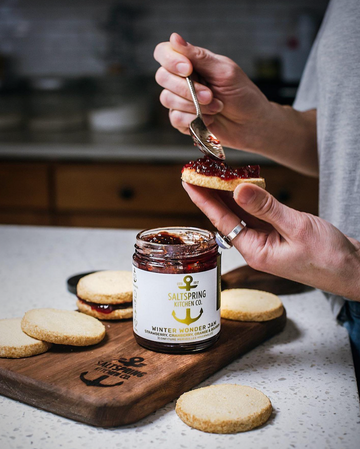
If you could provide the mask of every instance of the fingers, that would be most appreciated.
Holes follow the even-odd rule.
[[[206,77],[213,74],[213,70],[218,66],[220,57],[206,49],[192,45],[184,40],[181,36],[174,32],[170,37],[170,41],[161,43],[157,45],[154,51],[154,57],[156,61],[168,71],[178,76],[184,77],[188,76],[193,72],[193,68],[204,76]]]
[[[252,228],[258,230],[271,231],[272,227],[271,225],[253,216],[248,213],[237,204],[234,200],[233,196],[233,192],[218,191],[218,194],[226,206],[235,214],[240,218],[238,219],[245,222],[248,228]]]
[[[212,73],[208,66],[210,62],[221,66],[220,57],[202,48],[193,46],[185,41],[180,35],[173,33],[170,38],[170,42],[164,42],[156,46],[154,53],[154,58],[159,62],[161,66],[158,70],[155,77],[158,84],[164,89],[160,96],[160,100],[163,105],[170,110],[169,116],[171,124],[181,132],[189,135],[188,126],[195,117],[195,108],[188,85],[184,77],[189,76],[193,71],[193,67],[199,67],[202,71],[201,75],[206,77],[207,73]],[[206,126],[211,126],[214,122],[213,116],[222,111],[224,106],[220,100],[213,97],[213,92],[205,85],[197,81],[198,77],[193,77],[194,85],[199,102],[202,106],[202,112],[204,120]]]
[[[220,191],[199,187],[185,183],[183,183],[183,187],[187,192],[192,200],[222,234],[227,235],[240,221],[244,221],[248,228],[264,231],[272,231],[272,226],[252,216],[241,208],[234,200],[231,192]],[[231,220],[230,224],[226,222],[230,216]]]
[[[172,126],[180,131],[185,134],[190,134],[189,127],[190,123],[196,118],[195,114],[186,113],[176,110],[169,110],[169,116],[170,122]],[[203,121],[207,127],[211,126],[214,121],[214,115],[203,115]]]
[[[159,44],[155,47],[154,54],[154,59],[162,66],[171,73],[183,77],[189,76],[193,70],[192,64],[189,58],[177,51],[175,51],[170,42],[164,42]],[[181,43],[178,47],[181,47]]]
[[[169,109],[175,109],[184,112],[195,114],[196,110],[193,101],[181,97],[166,89],[161,92],[160,101],[163,106]],[[219,100],[214,97],[210,104],[203,105],[201,109],[203,114],[216,114],[220,112],[223,108],[223,103]]]
[[[289,237],[289,232],[295,231],[301,224],[301,213],[290,208],[280,203],[269,193],[265,190],[253,184],[241,184],[234,190],[234,199],[238,205],[248,213],[257,218],[272,225],[284,238]]]
[[[227,206],[222,200],[217,191],[195,186],[186,183],[182,183],[184,188],[194,203],[209,219],[212,223],[222,234],[227,235],[240,221],[238,216],[230,209]]]
[[[170,110],[169,113],[169,120],[172,126],[179,131],[184,134],[190,135],[190,132],[189,125],[191,122],[195,117],[195,115],[188,114],[175,110]]]
[[[181,97],[190,101],[192,100],[191,94],[187,83],[185,78],[175,75],[163,67],[160,67],[157,71],[155,77],[156,81],[160,86]],[[201,104],[209,104],[213,98],[213,94],[211,90],[207,87],[197,82],[194,82],[194,85],[198,99]]]
[[[222,63],[224,59],[227,59],[208,50],[200,47],[195,46],[185,41],[181,36],[174,32],[170,37],[170,44],[174,51],[183,56],[187,57],[189,62],[193,67],[195,71],[199,73],[206,78],[212,79],[214,76],[214,71],[218,72],[221,68]],[[217,76],[215,73],[215,77]]]

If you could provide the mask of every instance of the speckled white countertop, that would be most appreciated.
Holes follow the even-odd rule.
[[[271,399],[274,410],[272,417],[263,427],[249,432],[232,435],[208,434],[189,428],[176,415],[173,402],[137,423],[116,429],[104,429],[87,426],[0,396],[0,449],[106,448],[187,449],[245,448],[250,449],[281,448],[354,449],[359,447],[360,433],[359,402],[347,332],[334,321],[328,305],[321,292],[313,291],[308,293],[282,297],[289,319],[284,331],[229,365],[201,384],[202,386],[220,383],[238,383],[258,388]],[[81,229],[10,226],[0,226],[0,319],[20,316],[30,308],[47,307],[75,309],[75,298],[66,290],[66,279],[73,274],[99,269],[130,269],[136,231]],[[223,253],[223,273],[244,263],[240,255],[234,250]]]

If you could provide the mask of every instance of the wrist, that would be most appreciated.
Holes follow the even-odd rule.
[[[359,249],[358,249],[346,257],[343,266],[344,273],[340,288],[339,295],[349,300],[360,302],[360,258]],[[360,247],[360,242],[357,242],[359,245]]]
[[[316,127],[316,110],[302,112],[298,111],[287,105],[282,105],[269,101],[262,115],[263,119],[252,126],[256,127],[251,134],[257,137],[252,140],[249,150],[267,157],[274,160],[274,161],[310,176],[318,176],[317,146]]]

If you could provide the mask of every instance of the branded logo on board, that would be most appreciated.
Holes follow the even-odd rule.
[[[147,364],[143,363],[145,359],[141,357],[130,357],[129,359],[123,358],[107,361],[100,360],[91,371],[96,373],[94,376],[89,375],[89,370],[80,374],[80,380],[88,386],[99,387],[105,388],[118,386],[122,385],[125,381],[135,377],[144,377],[147,373],[139,369]],[[107,379],[115,379],[123,379],[123,380],[113,383],[106,382]],[[99,376],[99,372],[103,374]]]

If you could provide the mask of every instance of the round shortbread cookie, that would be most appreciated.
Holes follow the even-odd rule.
[[[205,175],[197,173],[195,170],[191,169],[184,168],[182,175],[182,180],[190,184],[213,189],[229,191],[234,191],[236,187],[240,184],[244,183],[248,183],[255,184],[265,189],[265,182],[264,178],[239,178],[227,180],[221,179],[220,177],[210,176]]]
[[[34,309],[26,312],[22,320],[21,325],[22,330],[31,337],[52,343],[77,346],[86,346],[98,343],[105,337],[105,327],[101,322],[94,318],[78,312],[73,311],[45,308],[43,309]]]
[[[212,433],[236,433],[250,430],[263,424],[268,420],[272,412],[272,406],[268,397],[258,390],[251,387],[231,384],[224,384],[205,387],[190,391],[181,395],[176,404],[176,412],[183,422],[196,429]]]
[[[32,338],[22,331],[21,326],[21,318],[15,318],[13,319],[4,319],[0,320],[0,357],[11,358],[17,358],[28,357],[40,354],[46,352],[52,345],[49,343]]]
[[[250,289],[229,289],[221,292],[221,317],[223,318],[240,321],[267,321],[281,316],[283,312],[283,306],[279,297],[273,294],[268,292]]]
[[[77,286],[77,295],[78,297],[87,301],[102,304],[116,304],[132,302],[132,296],[133,288],[131,271],[109,271],[101,271],[90,274],[81,278]]]
[[[129,304],[129,307],[114,310],[109,313],[103,313],[93,309],[89,304],[87,304],[80,300],[77,301],[77,306],[80,311],[81,312],[101,320],[119,320],[131,318],[133,317],[133,309]]]

